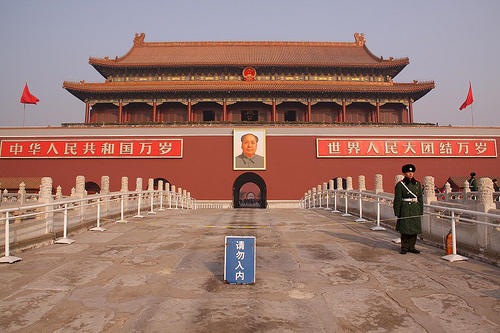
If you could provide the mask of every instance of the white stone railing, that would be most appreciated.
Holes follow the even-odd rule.
[[[83,176],[77,176],[77,186],[72,191],[72,197],[61,198],[52,196],[52,180],[49,176],[42,178],[42,182],[38,196],[38,203],[30,203],[2,208],[0,210],[0,240],[5,246],[4,256],[0,258],[0,263],[4,262],[13,263],[21,258],[10,256],[11,243],[20,248],[33,243],[52,240],[59,235],[63,236],[55,242],[68,244],[74,242],[67,237],[69,231],[94,226],[91,231],[106,231],[101,226],[101,220],[114,221],[118,223],[126,223],[132,218],[142,218],[146,215],[152,215],[167,209],[196,209],[196,200],[190,196],[190,192],[174,186],[164,185],[160,180],[157,191],[153,187],[153,180],[150,179],[147,191],[142,189],[142,179],[137,178],[137,187],[135,191],[128,191],[128,181],[127,177],[122,177],[122,189],[117,192],[109,193],[109,178],[104,178],[103,187],[100,194],[92,195],[87,195],[83,188],[84,180]],[[113,219],[119,216],[118,221]]]
[[[500,211],[496,206],[491,178],[479,178],[478,183],[478,191],[474,193],[474,199],[451,202],[438,201],[434,189],[434,177],[424,177],[424,215],[422,219],[423,238],[438,244],[444,244],[449,231],[451,234],[453,247],[451,255],[443,257],[451,261],[462,260],[463,256],[458,255],[457,246],[465,253],[483,258],[498,265],[500,261]],[[322,208],[336,213],[340,213],[346,217],[356,215],[356,222],[374,223],[372,230],[385,230],[384,226],[394,227],[397,220],[392,210],[393,193],[383,193],[382,179],[381,175],[377,175],[375,181],[375,187],[373,191],[367,191],[364,185],[364,177],[359,179],[359,190],[352,189],[352,184],[347,180],[347,190],[342,189],[342,179],[338,177],[335,189],[333,180],[308,190],[300,200],[300,206],[307,209],[314,208]],[[400,180],[403,176],[397,175],[396,182]],[[367,222],[366,217],[372,218]]]

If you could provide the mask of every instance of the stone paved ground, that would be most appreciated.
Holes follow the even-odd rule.
[[[230,210],[169,211],[142,219],[129,218],[129,224],[108,224],[106,232],[87,232],[72,236],[77,242],[71,245],[54,245],[18,253],[24,260],[16,264],[0,266],[0,330],[8,332],[257,332],[500,332],[500,269],[476,261],[449,263],[441,259],[442,250],[427,246],[418,246],[422,254],[400,255],[391,240],[396,235],[391,232],[375,232],[368,229],[369,225],[353,223],[351,219],[320,210],[276,209],[271,210],[241,209]],[[257,267],[256,284],[247,287],[223,284],[224,235],[255,235],[257,240]]]

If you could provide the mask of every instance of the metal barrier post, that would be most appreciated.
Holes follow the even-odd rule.
[[[337,192],[338,191],[334,190],[334,210],[333,208],[332,212],[339,212],[339,210],[337,208]]]
[[[120,220],[116,221],[118,223],[128,223],[124,218],[124,195],[126,194],[122,194],[121,196],[120,209]]]
[[[359,218],[354,221],[358,222],[362,222],[367,221],[367,220],[363,218],[362,213],[362,193],[360,190],[359,195]]]
[[[386,230],[385,228],[380,226],[380,197],[377,196],[377,225],[371,228],[371,230],[378,231],[382,231]]]
[[[169,203],[169,208],[167,209],[172,209],[172,200],[171,191],[168,191]]]
[[[175,197],[175,209],[178,209],[178,200],[179,202],[178,194],[176,193],[174,193]]]
[[[160,209],[159,207],[158,211],[164,211],[165,209],[163,207],[163,199],[164,193],[163,189],[160,193]]]
[[[340,216],[352,216],[352,215],[348,213],[348,193],[347,191],[343,194],[345,194],[345,213]]]
[[[150,215],[153,215],[157,213],[155,212],[154,211],[154,191],[152,191],[151,194],[151,198],[150,203],[151,207],[149,212],[146,214]]]
[[[68,213],[67,202],[64,206],[63,217],[64,217],[63,232],[63,237],[55,241],[55,244],[71,244],[76,241],[75,240],[67,238],[68,226]]]
[[[141,203],[142,192],[138,192],[138,210],[137,215],[134,216],[134,218],[142,218],[145,216],[141,215],[141,205],[142,201]]]
[[[326,193],[326,205],[325,210],[332,210],[329,207],[329,191],[327,188]]]
[[[441,257],[443,259],[447,260],[451,262],[458,261],[467,260],[468,258],[457,254],[456,245],[456,233],[455,216],[454,211],[451,211],[451,224],[452,244],[452,254]]]
[[[0,263],[7,263],[11,264],[22,260],[22,258],[13,256],[10,256],[10,229],[9,222],[10,224],[9,217],[9,212],[6,212],[5,231],[5,240],[4,238],[5,244],[5,252],[4,256],[0,258]]]
[[[318,201],[319,205],[318,208],[322,208],[322,193],[324,192],[318,191]]]
[[[100,198],[98,198],[97,201],[97,226],[88,230],[93,231],[100,231],[102,232],[107,230],[101,227],[100,226]]]

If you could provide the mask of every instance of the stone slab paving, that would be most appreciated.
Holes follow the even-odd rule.
[[[500,268],[474,261],[449,263],[441,259],[442,250],[424,245],[417,246],[423,253],[400,255],[391,240],[396,235],[392,232],[374,232],[369,229],[370,225],[352,222],[353,218],[343,217],[321,210],[273,209],[206,210],[192,211],[171,210],[141,219],[128,218],[129,224],[107,224],[107,232],[85,232],[71,237],[77,241],[71,245],[53,245],[18,253],[24,260],[16,264],[0,266],[0,331],[5,332],[347,332],[500,332]],[[228,285],[223,282],[224,235],[255,235],[257,244],[256,284],[241,286]]]

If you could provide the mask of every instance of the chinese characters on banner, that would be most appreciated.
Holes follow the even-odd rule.
[[[1,140],[0,158],[182,158],[183,150],[183,139],[144,139],[140,140],[132,139],[128,140],[120,139],[100,140],[91,139],[87,140]]]
[[[225,243],[224,281],[233,284],[251,284],[255,283],[255,267],[256,245],[256,240],[254,236],[225,236]]]
[[[416,157],[420,158],[431,157],[497,157],[496,139],[415,139],[411,138],[407,139],[352,138],[352,139],[316,138],[317,158],[352,158],[360,157],[364,158],[377,157],[387,158],[390,157]]]

